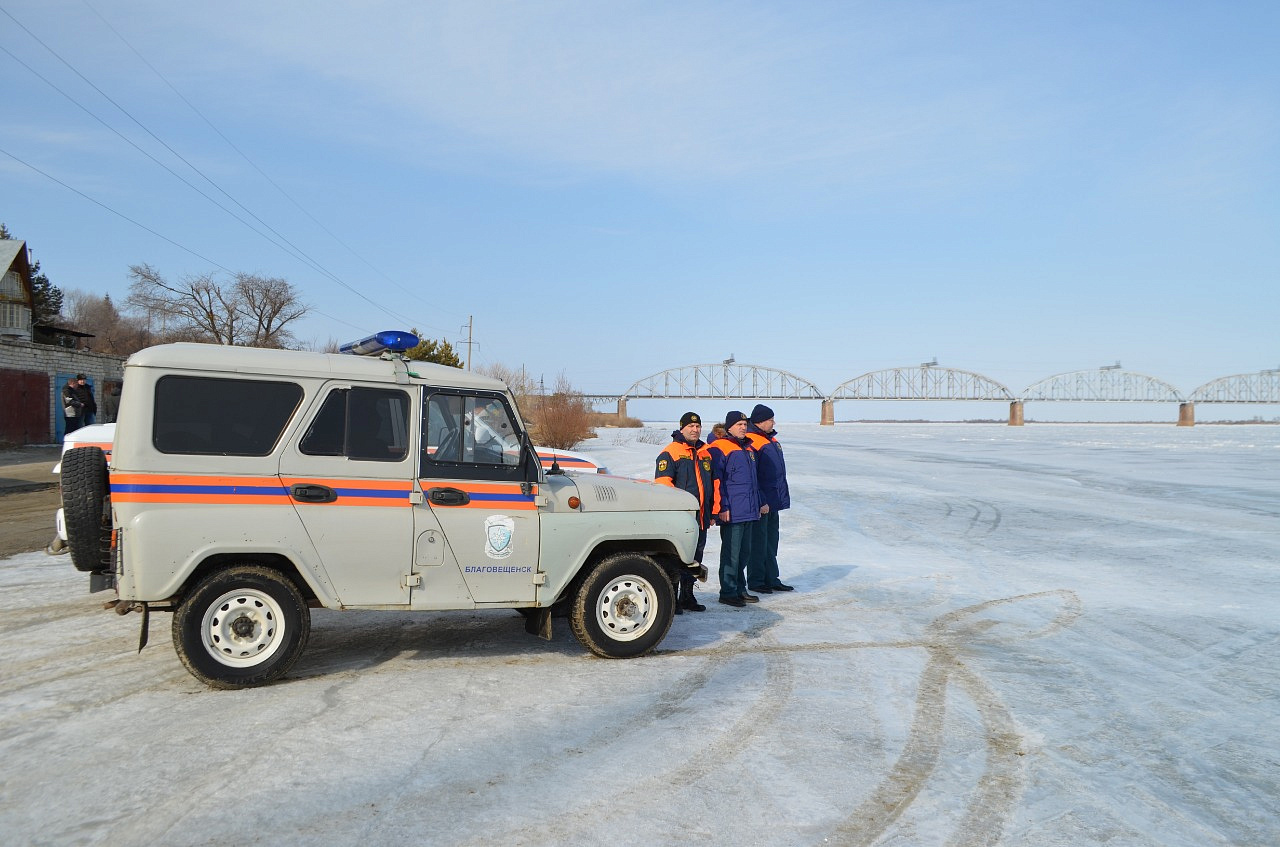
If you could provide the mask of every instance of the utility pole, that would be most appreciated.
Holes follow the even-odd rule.
[[[466,370],[471,371],[471,359],[473,340],[472,341],[473,321],[473,316],[469,315],[467,327],[467,341],[465,342],[467,349]]]

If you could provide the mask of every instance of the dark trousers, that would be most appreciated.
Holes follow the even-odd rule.
[[[738,597],[746,593],[747,586],[745,573],[746,567],[751,558],[752,543],[756,521],[726,524],[720,525],[721,546],[719,574],[720,584],[720,597],[725,599]]]
[[[754,523],[755,529],[752,541],[752,555],[747,571],[747,584],[752,589],[772,588],[781,583],[777,558],[779,542],[779,513],[771,510]]]

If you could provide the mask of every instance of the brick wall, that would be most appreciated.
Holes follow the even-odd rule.
[[[66,375],[85,373],[93,385],[99,408],[99,422],[102,416],[103,397],[108,385],[122,380],[124,357],[74,350],[20,340],[8,340],[0,344],[0,428],[0,440],[16,444],[50,444],[58,442],[63,424],[60,393]],[[41,376],[48,390],[42,398],[39,389]]]

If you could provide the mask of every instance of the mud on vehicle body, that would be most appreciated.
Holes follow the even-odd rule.
[[[82,525],[99,505],[97,524],[78,529],[71,546],[94,545],[103,553],[85,554],[93,590],[115,590],[115,611],[145,613],[156,611],[172,612],[174,646],[190,673],[213,687],[234,688],[267,683],[287,673],[307,645],[311,608],[411,610],[520,609],[529,632],[550,638],[552,607],[570,610],[571,630],[593,654],[617,658],[645,655],[663,640],[673,617],[675,571],[692,563],[698,532],[692,496],[641,481],[547,469],[528,437],[512,398],[503,383],[456,369],[405,360],[392,350],[366,356],[176,344],[145,349],[128,359],[109,473],[109,493],[89,484],[75,509]],[[75,451],[78,479],[89,475],[91,449]],[[378,338],[398,348],[407,334],[380,334]]]

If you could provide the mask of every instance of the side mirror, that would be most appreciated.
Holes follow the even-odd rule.
[[[522,446],[522,450],[525,457],[526,479],[531,482],[537,482],[541,477],[541,464],[536,449],[528,435],[527,431],[521,431],[520,438]]]

